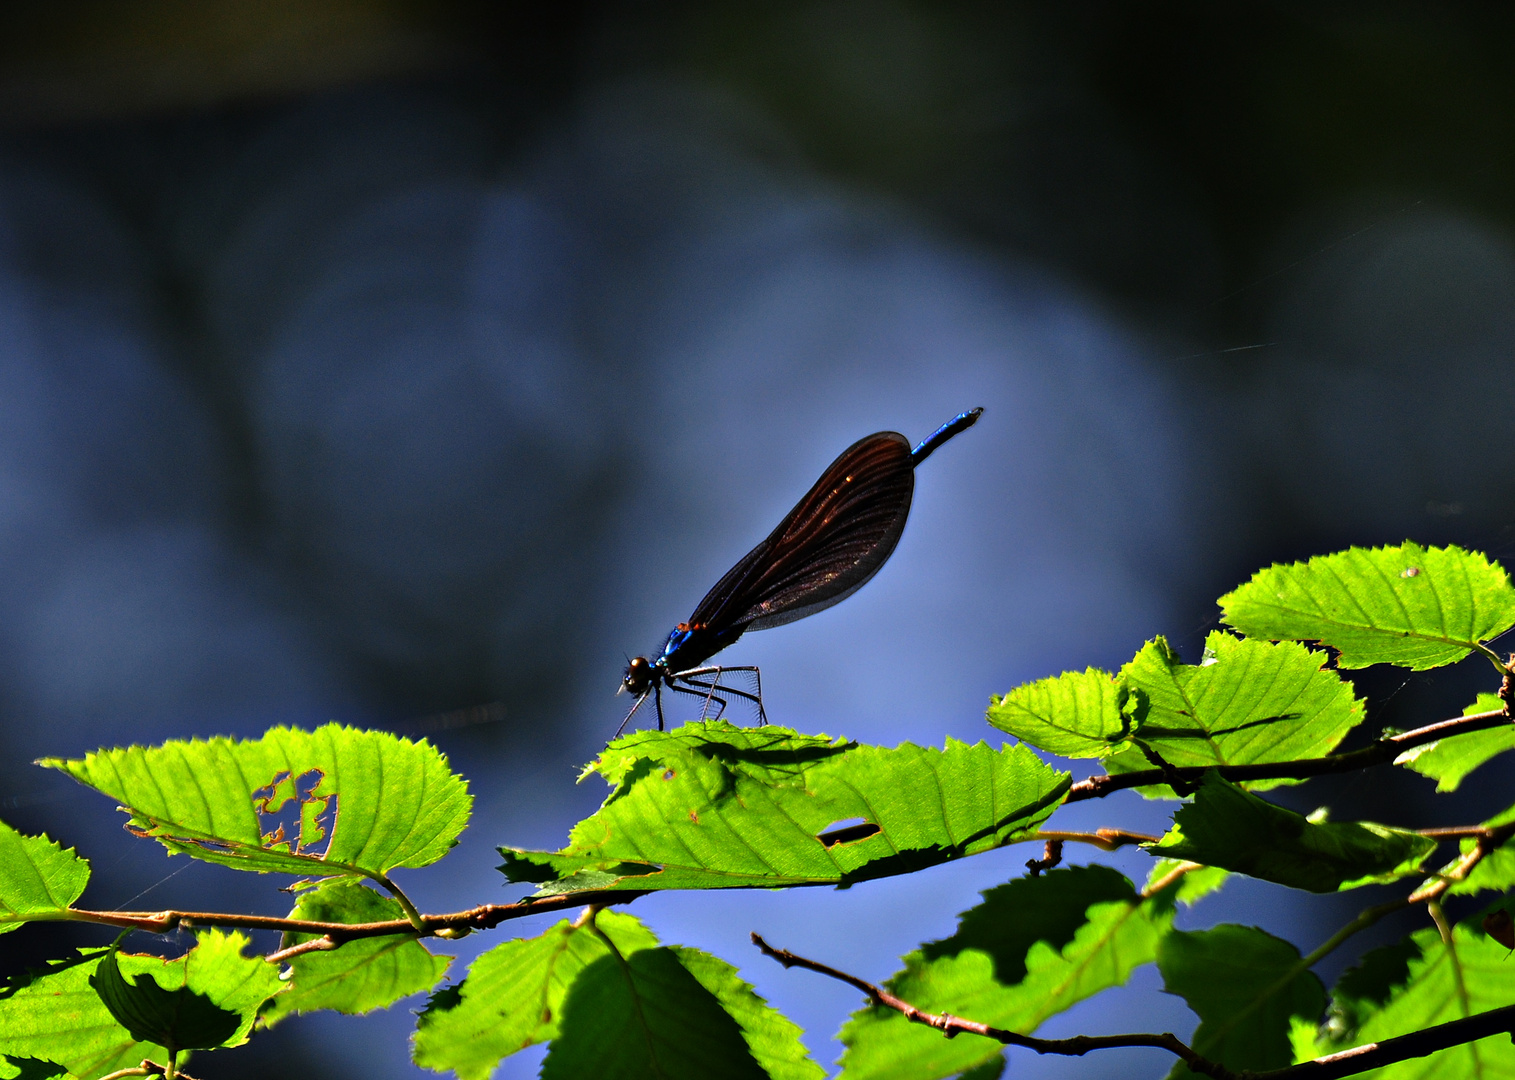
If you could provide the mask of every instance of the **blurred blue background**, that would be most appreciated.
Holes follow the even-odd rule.
[[[192,866],[123,835],[110,805],[27,763],[43,754],[335,719],[433,739],[469,778],[479,802],[461,846],[442,866],[401,879],[428,911],[504,899],[494,845],[557,847],[605,789],[571,781],[620,723],[624,657],[650,651],[852,440],[881,429],[919,439],[962,408],[985,407],[981,423],[922,467],[909,528],[887,568],[853,599],[808,621],[745,638],[721,660],[761,666],[773,721],[887,744],[985,738],[988,695],[1063,669],[1117,665],[1158,632],[1194,661],[1220,595],[1259,566],[1357,543],[1458,541],[1506,559],[1514,549],[1515,93],[1507,52],[1515,15],[1482,5],[1081,4],[872,2],[497,4],[411,0],[326,0],[248,5],[225,0],[16,0],[0,13],[0,805],[6,822],[78,845],[95,863],[88,905],[287,911],[278,881]],[[747,931],[877,980],[1038,851],[1018,847],[904,879],[830,892],[651,897],[634,907],[666,940],[712,948],[801,1024],[821,1062],[856,993],[762,960]],[[333,1077],[403,1077],[413,1000],[375,1017],[294,1021],[196,1065],[201,1077],[244,1077],[306,1061]],[[1410,775],[1321,781],[1279,794],[1292,805],[1409,824],[1467,824],[1504,807],[1512,770],[1493,764],[1448,799]],[[1301,897],[1238,880],[1185,919],[1255,923],[1311,948],[1374,897]],[[1425,676],[1361,673],[1372,733],[1458,713],[1488,677],[1466,666]],[[1149,969],[1048,1031],[1185,1030],[1194,1022]],[[1166,1057],[1134,1050],[1069,1063],[1013,1054],[1017,1076],[1161,1074]],[[1061,826],[1164,828],[1165,807],[1128,795],[1068,809]],[[100,935],[60,928],[4,937],[6,972]],[[499,1077],[534,1076],[538,1053],[506,1060]],[[462,965],[499,934],[458,942]],[[1139,878],[1145,855],[1111,860]],[[1363,943],[1404,933],[1391,919]]]

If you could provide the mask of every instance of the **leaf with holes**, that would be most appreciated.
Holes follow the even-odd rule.
[[[1291,642],[1275,643],[1240,639],[1220,631],[1209,634],[1201,664],[1185,665],[1162,637],[1148,643],[1121,671],[1121,678],[1137,697],[1131,740],[1141,746],[1119,753],[1107,762],[1111,774],[1154,768],[1154,757],[1173,766],[1234,765],[1293,760],[1327,755],[1364,717],[1363,704],[1336,672],[1323,668],[1327,656]],[[1291,780],[1248,781],[1246,787],[1263,790]]]
[[[1504,570],[1483,555],[1454,546],[1426,548],[1408,541],[1401,545],[1370,549],[1358,548],[1285,566],[1277,564],[1254,575],[1251,581],[1219,599],[1224,620],[1241,633],[1254,638],[1321,642],[1340,651],[1338,666],[1350,669],[1384,662],[1420,671],[1455,662],[1515,625],[1515,593]]]
[[[1291,887],[1320,893],[1344,890],[1368,884],[1389,882],[1416,872],[1438,843],[1413,832],[1365,822],[1334,823],[1314,821],[1249,793],[1209,772],[1191,802],[1175,812],[1173,829],[1157,844],[1146,846],[1152,854],[1214,866]]]
[[[554,853],[501,849],[507,878],[540,883],[539,895],[590,889],[654,889],[839,885],[912,871],[995,848],[1033,834],[1060,802],[1070,783],[1068,774],[1050,768],[1024,745],[997,750],[949,741],[944,751],[906,744],[890,749],[801,735],[780,727],[742,728],[722,722],[702,722],[667,733],[642,732],[612,744],[591,768],[616,786],[597,813],[575,825],[567,849]]]
[[[1037,748],[1068,758],[1101,758],[1113,752],[1125,737],[1128,721],[1123,712],[1127,690],[1107,672],[1090,667],[1082,672],[1070,672],[1024,685],[992,700],[987,715],[988,723]]]
[[[25,922],[56,917],[65,912],[82,893],[90,877],[89,863],[70,849],[65,849],[45,836],[26,836],[0,821],[0,934],[13,929]]]
[[[41,762],[117,800],[130,816],[129,828],[138,835],[156,839],[169,850],[238,869],[318,876],[380,876],[397,867],[423,867],[446,855],[467,823],[472,801],[465,782],[449,770],[445,756],[424,741],[416,743],[382,732],[366,732],[330,723],[312,732],[279,727],[254,740],[215,738],[98,751],[78,760],[48,759]]]
[[[1315,1052],[1321,1055],[1398,1036],[1510,1004],[1512,978],[1509,950],[1481,929],[1478,914],[1453,927],[1450,948],[1435,927],[1414,931],[1393,952],[1365,957],[1379,968],[1367,980],[1359,973],[1355,983],[1373,983],[1365,994],[1361,985],[1348,985],[1352,970],[1345,974],[1335,993],[1343,1000],[1340,1008],[1333,1005],[1331,1019]],[[1371,1074],[1377,1080],[1429,1080],[1440,1077],[1507,1077],[1515,1075],[1515,1046],[1507,1032],[1390,1065]]]
[[[289,991],[276,998],[262,1014],[268,1025],[293,1013],[327,1009],[354,1015],[384,1008],[405,997],[431,989],[444,976],[452,958],[435,955],[410,934],[348,940],[335,950],[303,953],[290,961]],[[302,894],[290,918],[326,922],[363,923],[403,919],[405,915],[398,902],[350,879],[337,879]],[[284,949],[311,939],[317,935],[285,934],[282,944]]]
[[[1496,756],[1515,747],[1515,723],[1503,723],[1496,727],[1440,740],[1412,748],[1396,758],[1395,763],[1438,781],[1436,791],[1441,792],[1455,791],[1468,774]],[[1464,709],[1464,716],[1501,710],[1504,705],[1496,693],[1480,693],[1474,703]]]
[[[1157,896],[1143,897],[1123,875],[1105,866],[1056,869],[1036,878],[1020,878],[984,892],[982,904],[963,914],[953,937],[927,944],[905,957],[905,969],[888,981],[890,992],[928,1012],[946,1012],[1028,1035],[1049,1018],[1105,989],[1123,984],[1136,967],[1154,961],[1160,941],[1170,930],[1178,884],[1172,882]],[[936,1030],[910,1022],[894,1010],[869,1005],[853,1015],[839,1036],[847,1048],[842,1060],[847,1080],[929,1080],[995,1064],[1005,1049],[997,1041],[965,1032],[947,1040]]]
[[[1188,1042],[1199,1055],[1233,1069],[1264,1070],[1282,1068],[1292,1063],[1292,1022],[1295,1016],[1314,1024],[1325,1008],[1324,990],[1318,978],[1307,970],[1298,970],[1301,956],[1293,945],[1256,928],[1224,924],[1207,931],[1170,933],[1161,944],[1157,961],[1167,992],[1182,996],[1202,1021]],[[1189,1080],[1196,1075],[1180,1062],[1173,1067],[1169,1080]]]

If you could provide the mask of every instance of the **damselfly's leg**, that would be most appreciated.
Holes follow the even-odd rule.
[[[700,668],[695,668],[676,673],[674,678],[706,691],[712,695],[722,673],[729,671],[752,671],[757,688],[757,694],[728,686],[718,686],[722,694],[734,696],[753,702],[757,707],[759,715],[759,727],[768,724],[761,696],[760,670],[755,666],[711,666]],[[716,677],[709,683],[699,682],[694,677],[712,675]],[[692,693],[697,691],[684,690],[681,692]],[[722,700],[718,696],[714,700]],[[670,686],[676,685],[670,681]]]
[[[702,697],[702,719],[720,719],[728,704],[726,700],[715,693],[718,685],[716,682],[706,683],[693,679],[680,679],[688,685],[686,687],[670,681],[669,685],[671,690],[689,695]],[[713,701],[719,703],[720,708],[715,716],[708,716],[708,706]],[[722,687],[722,692],[735,692]]]
[[[612,739],[618,738],[624,731],[634,715],[648,697],[648,692],[644,691],[635,700]]]

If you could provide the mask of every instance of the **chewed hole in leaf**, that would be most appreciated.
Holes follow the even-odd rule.
[[[880,826],[863,818],[852,818],[835,821],[815,837],[828,849],[839,844],[853,842],[868,838],[880,832]]]
[[[270,784],[252,791],[253,807],[258,816],[262,847],[269,850],[308,855],[324,855],[337,814],[338,796],[334,793],[327,795],[314,794],[326,776],[320,769],[311,769],[297,776],[286,770],[277,774]]]

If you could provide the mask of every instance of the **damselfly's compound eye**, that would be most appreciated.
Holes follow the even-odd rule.
[[[633,695],[640,695],[646,692],[653,682],[653,664],[644,657],[637,657],[630,661],[623,676],[622,689]]]

